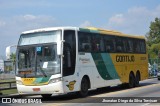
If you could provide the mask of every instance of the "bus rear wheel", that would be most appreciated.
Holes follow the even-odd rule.
[[[79,93],[81,97],[86,97],[88,95],[89,83],[88,79],[84,77],[81,82],[81,89]]]
[[[128,83],[129,87],[129,88],[133,88],[135,84],[135,79],[133,74],[131,73],[130,72],[129,79],[129,85]]]
[[[140,78],[140,74],[138,73],[136,74],[135,83],[135,87],[138,87],[139,85]]]

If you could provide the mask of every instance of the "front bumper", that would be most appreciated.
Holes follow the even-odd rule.
[[[17,83],[17,89],[19,94],[60,94],[64,93],[63,86],[63,84],[61,80],[60,82],[52,83],[47,85],[33,86],[19,85]]]

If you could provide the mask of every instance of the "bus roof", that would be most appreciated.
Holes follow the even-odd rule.
[[[22,34],[34,33],[39,32],[51,31],[56,30],[78,30],[86,32],[90,32],[97,33],[105,34],[119,36],[125,37],[138,38],[142,39],[146,38],[143,36],[131,35],[122,33],[118,31],[111,30],[107,30],[99,28],[91,27],[81,28],[77,27],[73,27],[67,26],[69,27],[54,27],[44,28],[32,30],[22,32]]]
[[[72,27],[68,26],[70,27],[51,27],[38,29],[26,31],[22,32],[22,34],[34,33],[39,32],[53,31],[56,30],[74,30],[78,28],[79,27]]]
[[[91,27],[87,27],[85,28],[81,28],[82,31],[84,29],[85,31],[85,29],[90,31],[91,32],[95,32],[103,34],[112,35],[118,36],[127,37],[136,38],[145,39],[145,37],[144,36],[136,35],[125,34],[121,32],[113,30],[107,30],[99,28]]]

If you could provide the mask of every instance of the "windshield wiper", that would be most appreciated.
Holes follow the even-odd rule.
[[[47,77],[47,76],[43,69],[39,66],[40,68],[40,70],[45,77]]]

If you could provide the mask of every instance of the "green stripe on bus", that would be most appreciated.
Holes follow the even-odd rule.
[[[101,53],[102,57],[103,60],[109,74],[112,78],[113,79],[119,79],[119,77],[117,72],[112,61],[112,59],[110,55],[111,54],[105,53]]]
[[[113,78],[109,75],[109,74],[105,64],[100,53],[91,53],[93,58],[98,71],[100,75],[104,80],[109,80]]]
[[[80,31],[85,32],[90,32],[90,30],[88,29],[83,28],[79,28]]]
[[[101,33],[97,30],[90,30],[91,33],[99,33],[97,34]]]
[[[101,33],[97,30],[92,30],[83,28],[79,28],[80,31],[82,32],[95,33]]]
[[[36,80],[32,83],[34,84],[45,83],[49,81],[50,77],[44,77],[40,78],[36,78]]]

